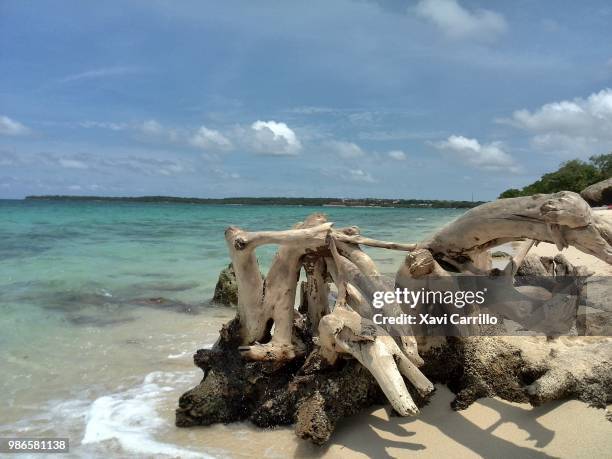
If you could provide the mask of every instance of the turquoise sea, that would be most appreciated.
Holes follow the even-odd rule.
[[[235,442],[241,443],[251,427],[240,424],[198,429],[176,429],[173,425],[173,412],[179,395],[198,381],[202,373],[191,365],[191,354],[198,348],[213,344],[220,325],[234,316],[233,309],[214,305],[210,301],[219,271],[229,263],[223,233],[226,226],[235,225],[251,230],[287,229],[311,213],[323,212],[338,226],[359,225],[363,234],[374,238],[415,243],[465,211],[456,209],[324,208],[82,202],[0,201],[0,388],[3,402],[0,412],[0,436],[69,436],[73,457],[106,457],[110,452],[126,457],[235,457]],[[384,272],[393,273],[401,262],[403,254],[376,249],[368,251]],[[267,441],[263,432],[261,437],[251,436],[241,449],[257,456]],[[274,253],[274,246],[257,250],[261,265],[265,269]]]

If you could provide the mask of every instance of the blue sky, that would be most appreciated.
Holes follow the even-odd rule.
[[[568,159],[612,151],[612,7],[608,1],[521,0],[505,1],[437,0],[181,1],[109,1],[101,2],[0,0],[0,198],[19,198],[29,194],[225,196],[311,196],[467,199],[493,199],[506,188],[523,186]]]

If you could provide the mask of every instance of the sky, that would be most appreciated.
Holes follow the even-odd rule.
[[[206,197],[255,196],[361,197],[486,200],[496,198],[504,189],[527,185],[565,160],[612,152],[612,5],[609,1],[525,0],[501,1],[453,0],[343,0],[275,1],[257,0],[189,1],[130,0],[95,2],[59,0],[0,0],[0,198],[19,198],[33,194],[105,195],[110,196],[159,195]]]

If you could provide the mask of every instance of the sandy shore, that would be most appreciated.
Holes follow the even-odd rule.
[[[389,408],[374,407],[356,416],[342,421],[326,446],[318,447],[294,437],[293,428],[260,429],[246,423],[240,423],[179,430],[169,440],[189,445],[191,450],[205,451],[212,456],[246,458],[254,457],[277,458],[293,457],[306,458],[410,458],[414,457],[433,458],[445,457],[470,458],[530,458],[563,457],[609,458],[612,450],[612,423],[606,420],[603,411],[589,407],[578,401],[555,402],[534,408],[527,404],[510,403],[497,399],[482,399],[463,411],[455,412],[449,408],[454,395],[444,387],[439,386],[429,405],[423,408],[419,416],[412,418],[389,417]]]

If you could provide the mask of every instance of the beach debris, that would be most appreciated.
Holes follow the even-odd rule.
[[[600,408],[612,397],[612,338],[567,336],[571,327],[584,327],[585,319],[577,321],[577,309],[588,273],[559,256],[552,258],[531,256],[528,251],[539,242],[552,242],[560,249],[571,245],[612,265],[612,228],[576,193],[562,192],[554,194],[502,199],[473,208],[423,242],[407,244],[376,240],[362,236],[358,227],[335,228],[323,214],[313,214],[289,230],[252,232],[236,227],[228,227],[225,237],[235,275],[237,317],[224,326],[213,348],[198,350],[193,360],[205,373],[201,383],[180,397],[175,424],[182,427],[248,419],[262,427],[294,424],[298,436],[318,444],[328,441],[339,419],[386,399],[400,416],[416,415],[434,391],[434,383],[447,384],[457,395],[452,407],[461,410],[480,397],[492,396],[535,404],[572,395]],[[460,292],[464,282],[476,276],[494,284],[502,319],[537,330],[541,322],[549,325],[539,336],[494,336],[495,323],[466,322],[457,334],[435,334],[436,327],[400,321],[375,321],[376,314],[392,317],[405,316],[403,305],[393,297],[395,290]],[[405,251],[406,256],[393,281],[386,280],[363,246]],[[491,248],[517,240],[521,242],[504,269],[492,268]],[[413,312],[436,318],[456,310],[456,303],[438,305],[422,299],[412,304]],[[279,246],[266,277],[262,277],[254,250],[265,243]],[[481,307],[476,303],[460,307],[469,315],[480,314]],[[551,282],[533,286],[529,279],[544,276]],[[374,302],[381,297],[389,298],[382,305]],[[300,304],[296,310],[294,301],[299,291]],[[299,281],[303,269],[306,280]]]

